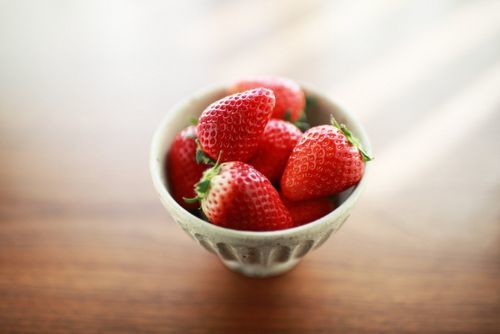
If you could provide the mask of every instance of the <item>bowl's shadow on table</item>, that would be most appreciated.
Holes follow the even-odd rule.
[[[208,307],[199,307],[195,318],[200,320],[208,331],[240,332],[244,330],[252,332],[257,331],[262,333],[277,332],[293,329],[299,331],[303,328],[307,328],[311,321],[315,321],[309,316],[314,313],[314,299],[307,295],[307,291],[314,287],[308,287],[307,277],[310,273],[308,266],[300,264],[288,274],[272,278],[258,279],[244,277],[225,268],[220,264],[209,273],[211,281],[217,282],[217,286],[207,294],[205,301]]]

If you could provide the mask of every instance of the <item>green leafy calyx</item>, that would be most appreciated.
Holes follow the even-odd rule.
[[[201,145],[198,139],[198,138],[194,141],[196,141],[196,150],[195,159],[197,164],[202,164],[200,163],[215,165],[215,164],[214,160],[204,153],[201,147]]]
[[[316,103],[316,101],[314,97],[310,95],[307,95],[305,99],[305,103],[304,112],[306,114],[312,113],[311,112]]]
[[[285,121],[289,122],[293,121],[291,120],[292,118],[292,111],[290,109],[286,109],[284,113],[283,117]]]
[[[221,153],[217,161],[214,166],[208,169],[203,173],[202,177],[198,183],[194,185],[196,196],[192,198],[183,198],[185,202],[189,203],[193,203],[200,202],[206,197],[210,189],[211,183],[212,178],[219,174],[221,168],[220,159]]]
[[[362,157],[363,161],[368,161],[373,160],[373,157],[368,154],[364,149],[359,139],[353,135],[351,131],[343,124],[338,123],[332,115],[331,117],[331,121],[332,125],[341,131],[346,137],[349,142],[358,149]]]
[[[295,127],[296,126],[303,132],[307,131],[311,126],[307,119],[306,113],[302,111],[301,115],[298,120],[294,122]]]

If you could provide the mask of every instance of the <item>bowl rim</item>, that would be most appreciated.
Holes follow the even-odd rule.
[[[224,83],[218,83],[199,90],[174,105],[165,115],[154,133],[150,149],[149,169],[154,186],[162,201],[169,209],[174,211],[180,216],[193,225],[193,229],[202,229],[213,234],[222,234],[227,237],[242,239],[262,239],[289,238],[320,229],[331,221],[336,221],[350,211],[359,198],[366,185],[367,179],[371,169],[371,162],[365,162],[365,167],[363,175],[359,183],[353,189],[344,202],[328,214],[312,222],[299,226],[281,230],[271,231],[251,231],[231,229],[212,224],[192,214],[177,203],[170,194],[166,186],[162,181],[163,168],[166,160],[164,156],[168,150],[162,141],[162,134],[167,131],[172,120],[179,116],[189,108],[192,101],[198,99],[203,99],[227,89],[228,85]],[[349,120],[349,128],[361,141],[365,150],[371,155],[372,149],[367,135],[362,125],[357,117],[334,101],[326,94],[312,85],[299,82],[303,90],[335,107],[337,113]]]

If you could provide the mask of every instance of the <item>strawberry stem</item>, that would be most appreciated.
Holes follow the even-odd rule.
[[[346,127],[346,125],[338,123],[333,116],[332,114],[331,116],[331,121],[332,125],[341,131],[346,137],[349,142],[358,149],[362,157],[363,161],[368,161],[373,160],[373,157],[368,154],[364,149],[359,139],[353,135],[351,131]]]
[[[200,200],[199,201],[198,197],[189,198],[183,197],[184,202],[188,203],[189,204],[198,203]]]

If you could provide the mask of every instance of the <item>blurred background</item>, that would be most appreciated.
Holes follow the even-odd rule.
[[[500,1],[299,1],[110,1],[0,1],[0,332],[241,332],[470,333],[498,333],[500,326],[500,150]],[[228,82],[253,74],[277,74],[314,85],[329,93],[333,99],[359,116],[371,138],[376,159],[368,188],[348,223],[321,248],[306,257],[296,270],[278,279],[250,280],[229,272],[214,257],[192,242],[164,211],[154,191],[147,168],[149,144],[155,127],[173,104],[198,89],[216,82]]]

